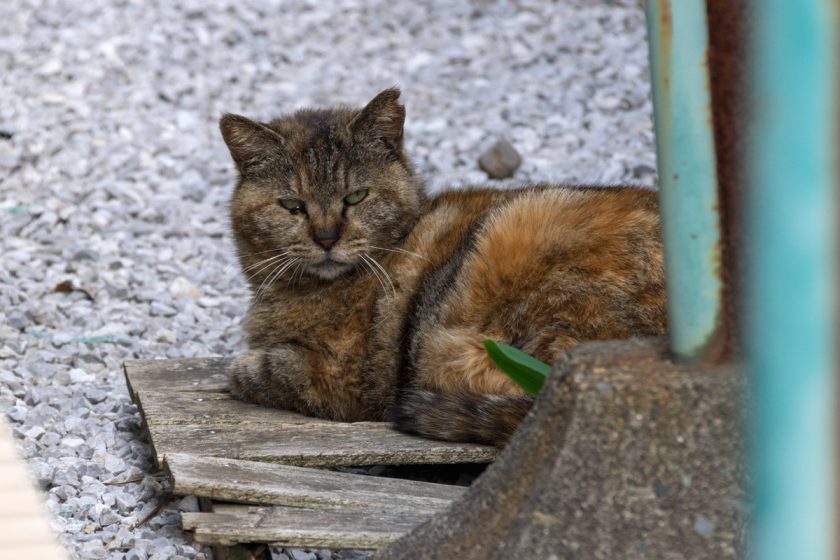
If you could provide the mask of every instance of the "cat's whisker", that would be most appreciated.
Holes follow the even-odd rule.
[[[291,286],[300,263],[296,263],[291,267],[291,272],[289,276],[286,281],[286,284],[287,288]]]
[[[285,272],[293,265],[294,265],[296,261],[292,260],[280,266],[271,276],[267,284],[259,295],[259,301],[267,294],[276,281],[280,279]]]
[[[247,278],[250,279],[257,275],[261,271],[268,267],[269,264],[274,262],[287,256],[285,252],[284,254],[278,255],[262,260],[243,269],[242,272],[245,273],[257,267],[262,265],[266,265],[261,268]]]
[[[380,270],[390,287],[394,297],[396,297],[396,289],[387,271],[380,265],[376,259],[370,256],[365,253],[363,256]]]
[[[270,290],[273,285],[283,274],[287,270],[293,265],[301,259],[294,258],[279,265],[274,269],[276,270],[265,279],[268,281],[264,288],[262,284],[255,297],[255,301],[261,301],[262,297]],[[263,284],[265,284],[264,280]]]
[[[302,261],[300,268],[300,273],[298,278],[298,282],[301,282],[306,271],[306,268],[303,262]]]
[[[386,291],[386,287],[378,272],[370,263],[367,259],[363,253],[362,257],[363,259],[362,261],[371,271],[384,291]]]
[[[394,298],[396,295],[396,290],[395,286],[392,281],[390,275],[381,265],[376,259],[369,255],[367,255],[368,259],[380,270],[390,286],[392,290]]]
[[[241,272],[246,273],[258,267],[260,267],[258,270],[248,277],[251,277],[272,264],[285,259],[288,258],[288,255],[280,255],[268,258],[249,266]]]
[[[264,270],[273,266],[274,267],[270,273],[266,276],[270,276],[278,268],[276,267],[282,266],[291,260],[289,257],[285,257],[276,262],[270,263],[256,271],[248,277],[248,281],[255,277],[259,274]]]
[[[387,248],[370,245],[367,246],[378,250],[401,253],[417,257],[424,260],[428,262],[430,260],[418,253],[399,248]]]
[[[257,289],[254,294],[254,299],[253,297],[255,303],[261,300],[261,295],[263,288],[274,273],[278,268],[283,266],[284,262],[280,262],[282,263],[276,265],[265,277]]]
[[[289,254],[289,251],[284,251],[277,255],[273,255],[269,257],[265,257],[268,259],[272,259],[276,257],[278,257]],[[254,253],[253,255],[249,255],[247,256],[252,257],[257,255],[260,253]],[[265,262],[265,258],[263,260],[258,262]],[[253,266],[255,265],[250,265]]]
[[[290,285],[295,282],[295,287],[298,287],[300,282],[302,278],[305,267],[302,261],[296,263],[293,269],[289,280],[286,285]],[[297,274],[297,281],[294,280]]]
[[[262,254],[272,252],[283,251],[282,255],[286,255],[290,252],[285,250],[278,248],[276,249],[271,249],[263,251],[259,251],[254,253],[239,253],[239,257],[251,257]],[[225,274],[228,274],[237,269],[238,269],[238,263],[234,262],[227,266],[224,271]],[[242,270],[243,273],[252,267],[257,266],[263,262],[267,261],[263,260]],[[236,254],[234,254],[232,258],[236,259]]]

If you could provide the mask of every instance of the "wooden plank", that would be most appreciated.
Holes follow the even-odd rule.
[[[269,408],[236,400],[227,393],[198,391],[176,392],[141,391],[135,401],[142,410],[143,417],[148,427],[157,427],[183,425],[202,426],[233,426],[245,424],[274,425],[328,424],[330,421],[306,416],[295,412]]]
[[[129,391],[133,397],[137,391],[156,391],[160,392],[173,391],[213,391],[222,392],[227,390],[227,368],[232,360],[227,358],[187,358],[185,359],[150,360],[140,360],[128,361],[124,362],[124,371]]]
[[[497,449],[489,446],[436,441],[408,435],[393,430],[387,423],[371,422],[345,423],[323,421],[297,425],[242,423],[238,425],[218,426],[199,425],[149,426],[151,438],[159,464],[169,453],[180,453],[276,463],[308,467],[416,464],[445,464],[490,462],[496,457]]]
[[[342,512],[317,510],[279,506],[260,507],[252,506],[228,506],[223,513],[182,513],[182,525],[185,530],[192,531],[196,542],[208,544],[230,544],[250,542],[304,548],[335,548],[376,549],[399,538],[419,524],[427,520],[429,515],[406,512],[396,513],[390,511],[376,512],[357,512],[352,515]]]
[[[433,514],[446,507],[464,492],[464,488],[450,485],[353,474],[274,464],[204,457],[182,454],[167,455],[164,465],[172,482],[172,492],[177,495],[193,495],[219,500],[249,504],[264,504],[339,510],[410,511]]]
[[[179,453],[306,466],[342,466],[384,464],[477,463],[493,461],[498,449],[489,446],[433,441],[396,432],[387,423],[375,422],[343,423],[308,417],[292,412],[262,407],[234,400],[226,393],[228,359],[203,358],[196,359],[128,361],[124,367],[127,384],[146,426],[158,466],[167,454]]]

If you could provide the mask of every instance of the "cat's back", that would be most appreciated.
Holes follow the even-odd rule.
[[[460,252],[464,258],[481,238],[495,256],[503,260],[527,258],[526,249],[556,249],[558,243],[569,250],[589,247],[592,241],[616,239],[625,234],[659,244],[658,194],[654,191],[638,187],[581,187],[538,185],[520,189],[506,189],[474,188],[444,192],[428,200],[421,217],[411,236],[406,241],[405,248],[426,256],[427,268],[434,269]],[[547,247],[535,247],[543,241]]]
[[[500,372],[484,349],[484,340],[493,339],[514,346],[550,364],[558,355],[585,341],[660,335],[666,330],[665,284],[656,192],[632,187],[588,188],[543,186],[507,191],[473,191],[448,193],[431,200],[412,241],[411,251],[432,256],[406,315],[397,380],[403,389],[393,419],[400,430],[443,439],[505,443],[532,402],[510,378]]]
[[[550,362],[560,350],[585,340],[661,334],[665,330],[664,275],[657,192],[635,187],[590,188],[541,185],[524,189],[452,191],[432,198],[405,249],[425,257],[419,275],[410,324],[415,353],[446,333],[448,339],[468,332],[474,346],[487,337],[509,342]]]

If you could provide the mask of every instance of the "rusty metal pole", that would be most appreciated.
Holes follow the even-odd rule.
[[[721,239],[710,82],[707,55],[709,47],[705,0],[646,0],[655,119],[660,198],[663,227],[668,295],[669,327],[672,354],[679,361],[693,363],[718,359],[722,351],[721,325],[722,321]]]

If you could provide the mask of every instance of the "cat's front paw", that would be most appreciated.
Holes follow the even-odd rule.
[[[228,386],[232,396],[237,399],[249,402],[261,403],[260,395],[265,395],[268,389],[261,373],[264,367],[264,352],[257,350],[249,350],[233,360],[229,370]]]

